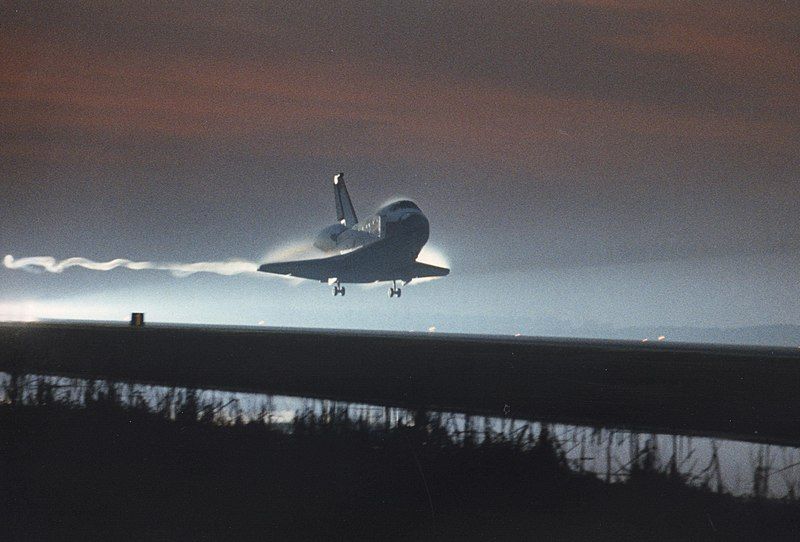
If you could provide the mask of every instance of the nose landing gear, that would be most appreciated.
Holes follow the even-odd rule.
[[[389,298],[397,297],[401,297],[402,292],[401,288],[397,287],[396,281],[397,280],[393,281],[393,287],[389,288],[388,293]]]
[[[337,296],[339,295],[344,296],[346,292],[346,290],[344,286],[340,286],[338,282],[336,283],[335,283],[332,290],[333,294],[333,296]]]

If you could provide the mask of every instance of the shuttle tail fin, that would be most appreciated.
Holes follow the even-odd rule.
[[[337,220],[344,225],[348,227],[352,227],[358,222],[354,208],[345,185],[342,172],[334,175],[334,186],[337,215]]]

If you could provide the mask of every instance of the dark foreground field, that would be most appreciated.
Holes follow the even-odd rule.
[[[574,421],[694,434],[722,434],[754,441],[793,444],[800,443],[800,352],[794,350],[534,339],[153,326],[137,329],[119,325],[0,325],[0,370],[6,373],[0,413],[1,539],[158,539],[371,539],[754,540],[796,540],[800,535],[800,515],[794,465],[771,471],[758,460],[750,473],[753,491],[749,498],[728,495],[711,464],[692,474],[674,458],[659,457],[657,447],[631,438],[630,461],[605,477],[584,470],[582,460],[568,460],[564,445],[550,432],[547,420]],[[270,416],[243,417],[219,404],[202,404],[193,387],[265,392],[407,407],[411,418],[383,425],[335,406],[296,412],[291,423],[276,424]],[[514,427],[452,430],[437,410],[543,420]],[[147,382],[191,388],[146,399],[131,382]],[[781,500],[766,499],[769,481],[787,484]],[[25,374],[72,375],[88,379],[46,379]]]
[[[254,421],[219,418],[213,405],[198,404],[192,392],[156,406],[120,400],[114,385],[87,389],[81,398],[56,399],[53,388],[41,383],[24,398],[11,383],[0,411],[3,498],[0,521],[4,540],[262,540],[266,539],[473,540],[796,540],[800,534],[800,503],[791,494],[779,502],[756,497],[738,498],[712,491],[711,473],[699,487],[692,487],[674,463],[659,464],[649,447],[637,451],[624,482],[608,483],[566,462],[563,447],[549,432],[545,424],[536,436],[529,431],[452,434],[436,414],[417,410],[411,423],[380,428],[335,407],[321,413],[298,412],[290,426],[274,426],[267,417]]]
[[[406,407],[489,414],[684,433],[718,434],[746,440],[800,445],[800,349],[640,343],[616,341],[451,336],[394,333],[159,326],[133,328],[120,324],[8,324],[0,325],[0,372],[56,374],[207,388],[265,392]]]

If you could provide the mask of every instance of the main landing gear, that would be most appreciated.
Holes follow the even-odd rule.
[[[340,286],[339,282],[335,283],[332,290],[333,294],[333,296],[337,296],[339,295],[344,296],[346,292],[345,288],[344,286]]]
[[[393,287],[389,288],[388,293],[389,298],[397,297],[401,297],[402,292],[401,288],[397,287],[397,282],[395,279],[393,282]]]

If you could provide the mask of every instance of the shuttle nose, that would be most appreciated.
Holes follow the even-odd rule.
[[[429,229],[429,223],[426,217],[421,212],[409,212],[401,217],[400,222],[403,229],[410,232],[427,234]]]
[[[408,211],[394,217],[394,220],[387,222],[387,236],[398,238],[401,242],[407,243],[410,251],[414,252],[415,256],[427,241],[429,234],[429,223],[426,217],[419,211]]]

